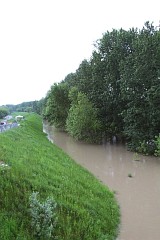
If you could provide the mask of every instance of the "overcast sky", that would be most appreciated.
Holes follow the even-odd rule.
[[[113,28],[118,29],[122,28],[127,30],[133,27],[143,28],[144,23],[148,20],[158,26],[160,18],[160,0],[154,0],[150,1],[130,0],[0,0],[0,105],[7,104],[17,104],[26,101],[38,100],[45,96],[51,85],[55,82],[59,82],[64,79],[66,75],[76,70],[83,59],[89,59],[93,50],[93,43],[103,35],[107,30],[111,31]]]

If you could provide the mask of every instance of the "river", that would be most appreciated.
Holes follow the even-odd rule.
[[[114,144],[109,144],[99,145],[82,143],[76,141],[65,133],[61,132],[46,124],[44,124],[44,132],[48,133],[48,138],[56,145],[63,149],[68,154],[77,162],[86,168],[96,176],[101,181],[105,184],[112,190],[116,192],[116,196],[121,209],[121,222],[120,233],[117,240],[160,240],[160,158],[142,156],[128,151],[124,145]]]

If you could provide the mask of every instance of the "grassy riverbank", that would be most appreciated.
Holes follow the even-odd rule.
[[[119,209],[115,200],[114,195],[91,174],[73,161],[60,149],[47,140],[46,136],[42,131],[42,124],[41,119],[38,115],[32,114],[28,114],[25,119],[18,128],[12,129],[0,134],[0,224],[0,240],[7,240],[13,239],[20,240],[27,240],[38,239],[33,234],[33,230],[31,227],[31,219],[29,209],[29,198],[33,192],[39,192],[39,197],[40,201],[44,201],[48,197],[53,197],[57,203],[57,208],[56,212],[58,219],[55,229],[55,234],[59,240],[108,240],[115,239],[119,222]],[[2,166],[2,162],[8,165],[9,166]]]

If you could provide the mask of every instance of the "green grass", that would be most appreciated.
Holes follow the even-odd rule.
[[[55,233],[59,240],[108,240],[115,239],[117,235],[120,218],[120,212],[114,194],[105,186],[96,179],[93,175],[76,163],[67,155],[63,151],[47,140],[46,136],[42,130],[42,120],[37,114],[26,114],[25,119],[18,128],[15,128],[0,134],[0,160],[9,165],[8,167],[0,167],[0,240],[29,240],[36,239],[33,235],[33,231],[30,224],[31,220],[29,212],[29,197],[33,191],[38,191],[41,202],[48,197],[53,197],[57,203],[57,210],[58,222],[56,226]]]

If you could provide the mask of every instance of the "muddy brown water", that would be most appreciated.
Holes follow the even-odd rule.
[[[44,132],[48,133],[48,138],[56,145],[63,149],[68,154],[77,162],[86,168],[111,189],[116,192],[116,196],[121,209],[121,220],[120,233],[117,240],[160,240],[160,158],[143,156],[127,151],[125,146],[116,144],[114,145],[109,144],[101,145],[88,144],[75,141],[65,133],[61,132],[46,124],[44,124]]]

